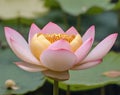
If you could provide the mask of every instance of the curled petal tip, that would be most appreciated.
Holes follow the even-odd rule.
[[[117,37],[118,35],[118,33],[115,33],[110,35],[113,35],[113,37]]]
[[[8,27],[4,27],[5,35],[7,35],[8,29]]]
[[[31,26],[30,31],[35,32],[33,30],[40,32],[40,28],[38,28],[38,26],[34,23],[32,23]]]
[[[79,32],[75,29],[76,28],[72,26],[72,27],[69,28],[65,33],[69,35],[72,34],[73,35],[77,35],[78,33]]]
[[[35,25],[35,23],[32,23],[31,26]]]
[[[32,28],[37,27],[35,23],[32,23],[31,26]]]
[[[72,29],[75,29],[76,30],[74,26],[69,27]]]
[[[48,23],[50,24],[54,24],[56,23],[50,22]]]
[[[5,30],[9,27],[4,27],[4,31]]]
[[[55,24],[55,25],[57,24],[51,21],[47,23],[50,24]]]
[[[56,24],[52,22],[48,22],[47,26],[48,25],[56,25]]]
[[[82,37],[83,42],[85,42],[88,38],[92,37],[94,42],[95,30],[95,26],[93,24],[85,33]]]
[[[4,29],[10,28],[8,27],[4,27]]]
[[[5,33],[10,34],[8,35],[14,34],[12,35],[16,35],[16,32],[18,35],[17,31],[9,27],[4,27]]]
[[[112,34],[105,38],[107,38],[113,40],[114,40],[113,44],[117,38],[118,34],[119,33],[115,33],[113,34]]]
[[[4,27],[5,32],[10,32],[8,31],[12,29],[9,27]]]
[[[95,25],[92,25],[91,28],[95,29]]]
[[[91,32],[94,32],[95,30],[95,25],[93,25],[91,26],[90,27],[88,30]]]
[[[49,22],[47,25],[46,24],[42,30],[42,33],[46,34],[46,33],[50,34],[57,33],[64,33],[64,31],[56,24],[52,22]]]

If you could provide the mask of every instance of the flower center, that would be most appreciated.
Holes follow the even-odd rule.
[[[42,34],[44,37],[52,43],[58,40],[62,39],[68,41],[70,43],[75,37],[75,35],[71,35],[63,34]],[[39,35],[40,35],[40,34],[39,33]]]
[[[72,35],[66,34],[62,33],[64,34],[48,34],[36,33],[32,38],[30,42],[30,48],[32,52],[35,56],[35,57],[39,59],[41,54],[42,54],[43,51],[47,49],[50,45],[54,43],[55,41],[63,39],[64,40],[65,40],[70,44],[71,48],[71,49],[73,52],[77,50],[82,44],[82,39],[80,35],[78,34],[76,35],[72,34],[74,35],[70,34]]]

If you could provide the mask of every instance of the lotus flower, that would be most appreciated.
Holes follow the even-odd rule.
[[[56,23],[49,22],[43,29],[39,29],[34,23],[31,25],[30,31],[28,37],[28,42],[16,31],[8,27],[5,27],[5,34],[7,41],[9,45],[13,51],[22,61],[20,62],[15,62],[16,65],[21,68],[27,71],[32,72],[37,72],[41,71],[42,73],[48,77],[58,80],[65,80],[69,79],[69,70],[79,70],[89,68],[94,66],[102,62],[103,57],[107,54],[113,45],[116,39],[118,34],[116,33],[112,34],[107,37],[102,41],[93,49],[91,50],[92,45],[94,41],[95,31],[95,27],[93,26],[90,27],[82,37],[80,35],[74,27],[69,28],[65,33],[58,25],[54,24]]]

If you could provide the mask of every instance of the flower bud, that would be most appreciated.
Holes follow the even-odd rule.
[[[14,81],[10,79],[9,79],[5,81],[5,87],[8,89],[16,90],[20,87],[17,87],[15,81]]]

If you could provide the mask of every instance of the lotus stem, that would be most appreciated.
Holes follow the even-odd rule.
[[[103,87],[101,87],[101,95],[105,95],[105,88]]]
[[[53,95],[59,95],[59,91],[58,82],[57,80],[54,80],[53,89]]]
[[[70,95],[70,85],[67,85],[67,88],[66,95]]]

